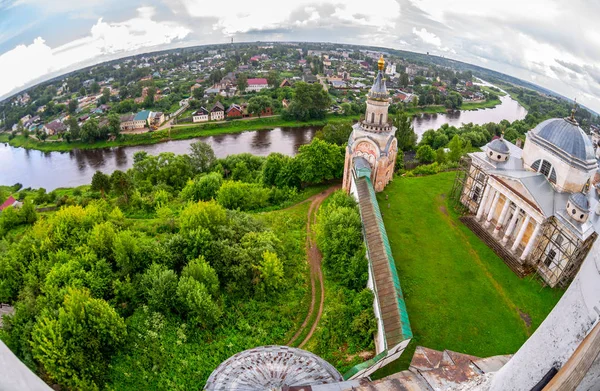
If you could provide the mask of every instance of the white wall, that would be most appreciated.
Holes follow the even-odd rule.
[[[600,315],[600,241],[596,241],[575,278],[565,293],[552,311],[540,326],[503,368],[494,377],[490,391],[519,390],[529,390],[557,363],[559,367],[565,364],[579,344],[592,329]],[[588,380],[600,376],[600,366],[597,358],[588,375]],[[599,390],[597,385],[596,388],[580,388],[577,390]]]

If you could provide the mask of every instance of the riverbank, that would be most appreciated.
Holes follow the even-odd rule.
[[[224,134],[240,133],[245,131],[286,128],[321,127],[329,123],[337,123],[349,121],[357,121],[360,115],[346,116],[335,114],[328,114],[324,120],[302,121],[295,121],[285,120],[278,116],[241,120],[235,120],[217,123],[191,124],[187,126],[174,126],[168,129],[138,134],[122,134],[118,140],[110,141],[99,141],[92,143],[86,143],[79,141],[70,142],[62,141],[43,142],[30,138],[19,136],[9,139],[9,133],[0,134],[0,142],[7,143],[11,146],[37,150],[44,152],[65,152],[77,149],[83,150],[129,146],[149,145],[172,140],[180,140]],[[415,116],[421,114],[439,114],[446,113],[447,109],[443,106],[433,106],[410,108],[405,111],[409,114]],[[475,110],[495,107],[501,104],[500,100],[462,104],[461,111]]]
[[[94,143],[86,143],[78,141],[68,143],[67,141],[43,142],[21,136],[17,136],[9,140],[9,133],[0,134],[0,142],[7,143],[11,146],[39,150],[45,152],[64,152],[76,149],[94,149],[127,146],[149,145],[172,140],[178,140],[223,134],[240,133],[245,131],[271,129],[280,127],[291,128],[314,127],[321,127],[329,123],[337,123],[352,120],[357,120],[359,116],[349,116],[329,115],[324,120],[304,121],[290,121],[284,120],[279,117],[261,118],[249,120],[237,120],[221,123],[208,123],[199,125],[177,126],[167,129],[139,134],[122,134],[118,140],[110,141],[98,141]]]

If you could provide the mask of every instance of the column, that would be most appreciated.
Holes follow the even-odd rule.
[[[476,215],[477,220],[481,220],[482,217],[485,209],[489,200],[489,196],[491,193],[491,186],[487,185],[484,191],[484,192],[479,208],[477,212],[477,217]]]
[[[486,221],[484,225],[485,228],[489,227],[499,200],[500,195],[500,191],[496,191],[495,195],[488,213]]]
[[[514,253],[518,247],[526,231],[528,225],[530,221],[530,215],[526,215],[525,219],[518,233],[514,243],[511,249]]]
[[[497,236],[500,230],[504,224],[505,222],[506,217],[507,217],[511,202],[508,198],[509,197],[505,197],[505,202],[499,218],[497,222],[496,226],[493,232],[493,236]]]
[[[523,261],[525,260],[533,248],[534,245],[541,228],[541,224],[540,224],[536,222],[536,225],[534,231],[529,240],[522,254],[520,259]]]
[[[513,232],[514,229],[521,210],[518,206],[515,206],[515,210],[511,220],[505,232],[505,234],[503,238],[502,243],[505,244],[507,243],[510,236]]]

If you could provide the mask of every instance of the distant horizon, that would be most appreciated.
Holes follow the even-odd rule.
[[[359,0],[323,0],[317,3],[310,0],[293,0],[282,6],[273,6],[271,0],[229,0],[226,13],[219,5],[196,0],[93,0],[75,2],[69,0],[0,0],[0,96],[2,100],[37,84],[79,69],[117,59],[158,51],[207,45],[229,43],[232,37],[239,43],[264,42],[328,42],[352,45],[366,45],[418,53],[428,53],[502,73],[562,96],[574,99],[595,112],[600,112],[600,33],[595,28],[595,15],[600,14],[600,3],[586,2],[571,2],[567,8],[561,0],[506,0],[502,3],[467,0],[448,2],[437,0],[380,0],[374,7]]]

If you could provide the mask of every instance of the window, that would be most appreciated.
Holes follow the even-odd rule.
[[[478,186],[477,185],[474,189],[472,196],[472,200],[476,202],[478,201],[481,193],[481,188]]]
[[[576,214],[576,210],[574,209],[572,209],[572,214],[575,215]]]
[[[371,113],[371,123],[374,123],[374,113]]]
[[[544,160],[543,161],[539,172],[548,177],[550,176],[550,171],[552,170],[552,166],[548,161]]]
[[[553,167],[549,178],[550,182],[554,183],[555,185],[556,181],[556,172]]]
[[[580,219],[583,219],[584,218],[584,214],[581,214],[580,217]]]
[[[531,168],[536,171],[539,171],[540,163],[541,165],[541,160],[537,160],[532,164]]]
[[[383,114],[380,114],[379,124],[382,125],[383,119]]]
[[[490,156],[493,156],[493,152],[491,150],[489,153]]]
[[[548,268],[552,264],[554,259],[556,256],[556,251],[553,249],[549,251],[544,262],[544,263]]]
[[[498,160],[501,160],[501,156],[502,157],[499,153],[497,156]]]

